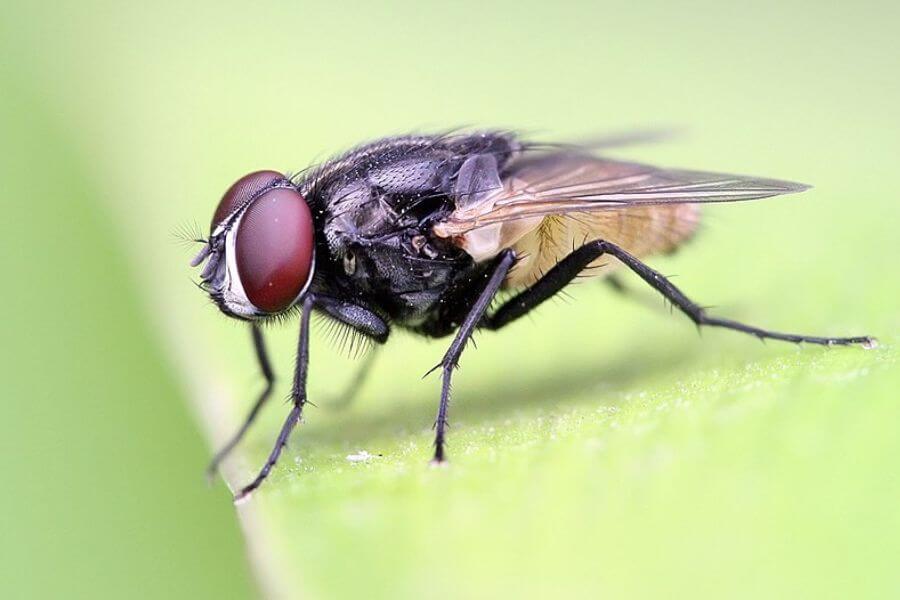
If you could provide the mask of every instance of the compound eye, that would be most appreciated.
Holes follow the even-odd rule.
[[[279,187],[265,192],[252,203],[241,218],[236,230],[235,257],[238,274],[246,296],[256,308],[267,313],[277,313],[289,308],[306,286],[313,274],[314,244],[314,227],[311,212],[302,195],[293,188]]]
[[[216,209],[211,222],[210,235],[230,215],[237,209],[248,201],[261,190],[285,179],[284,175],[270,170],[261,170],[246,175],[234,183],[225,193]]]

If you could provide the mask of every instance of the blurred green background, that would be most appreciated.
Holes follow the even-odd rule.
[[[0,541],[0,598],[348,597],[897,597],[900,547],[897,333],[900,328],[898,257],[900,126],[900,9],[896,2],[652,2],[133,3],[7,3],[0,26],[0,192],[3,204],[0,268],[3,277]],[[709,210],[702,235],[685,252],[653,262],[695,298],[726,315],[777,328],[824,334],[876,334],[883,343],[878,351],[797,348],[718,331],[697,332],[633,279],[626,280],[642,301],[617,297],[595,282],[576,288],[574,302],[549,305],[502,335],[481,335],[455,380],[449,469],[427,469],[439,380],[419,378],[441,355],[445,344],[398,335],[384,351],[357,404],[341,412],[330,402],[352,375],[353,364],[323,336],[314,335],[310,393],[315,403],[266,489],[235,511],[226,486],[205,487],[200,473],[212,446],[234,427],[260,385],[245,329],[222,318],[191,284],[189,253],[171,233],[194,220],[204,227],[220,194],[237,176],[257,168],[296,170],[369,137],[460,125],[512,127],[541,139],[575,139],[633,128],[682,126],[688,134],[670,143],[622,149],[620,156],[672,166],[752,173],[816,184],[805,195]],[[277,399],[225,471],[232,486],[247,481],[268,451],[286,409]],[[296,326],[271,332],[282,397],[286,395]],[[364,465],[345,460],[360,449],[379,456]]]

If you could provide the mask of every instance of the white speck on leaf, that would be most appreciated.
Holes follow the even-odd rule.
[[[353,463],[366,462],[380,455],[375,455],[371,454],[364,450],[361,450],[354,454],[350,454],[346,456],[346,460]]]

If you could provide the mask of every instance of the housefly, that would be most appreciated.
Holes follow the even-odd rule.
[[[385,138],[359,147],[293,177],[269,169],[244,175],[225,192],[212,217],[209,238],[191,266],[203,266],[200,285],[226,315],[248,322],[266,386],[242,426],[209,465],[212,472],[248,429],[271,392],[273,376],[259,324],[299,310],[300,330],[289,414],[259,475],[235,495],[238,501],[260,486],[275,465],[307,402],[310,316],[315,311],[382,345],[394,326],[434,339],[454,335],[439,365],[443,381],[435,423],[434,461],[443,462],[452,374],[474,330],[501,330],[559,292],[576,277],[605,275],[615,268],[627,267],[700,326],[715,326],[743,332],[760,338],[828,345],[875,345],[871,337],[822,337],[775,332],[710,315],[666,278],[643,262],[645,256],[671,251],[695,234],[701,204],[751,200],[804,191],[808,186],[781,180],[655,167],[603,158],[574,146],[529,144],[510,132],[490,131]],[[512,295],[498,306],[492,301],[503,289]]]

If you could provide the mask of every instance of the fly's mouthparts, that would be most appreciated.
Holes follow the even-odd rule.
[[[196,267],[203,263],[210,254],[211,250],[209,243],[206,243],[203,247],[198,253],[190,262],[190,267]]]
[[[209,281],[213,277],[217,270],[219,261],[217,257],[213,257],[208,261],[200,275],[201,279],[204,281]]]
[[[195,268],[201,266],[204,262],[208,260],[204,266],[200,274],[200,278],[204,285],[208,285],[209,281],[216,273],[219,263],[218,257],[214,255],[211,244],[207,243],[190,262],[190,266]]]

